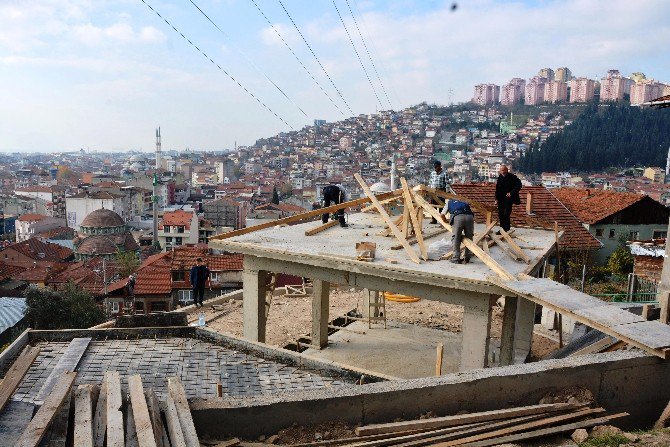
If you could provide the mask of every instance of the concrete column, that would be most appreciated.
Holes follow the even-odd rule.
[[[259,264],[256,257],[245,255],[244,260],[243,283],[243,330],[244,338],[252,341],[265,342],[266,333],[265,298],[266,300],[267,272],[258,268]]]
[[[514,354],[522,353],[524,362],[530,354],[532,338],[535,321],[535,303],[531,301],[523,299],[518,299],[517,305],[516,320],[514,331]]]
[[[514,341],[518,303],[518,297],[504,297],[504,308],[501,333],[500,362],[500,366],[506,366],[514,363]]]
[[[322,280],[313,280],[312,318],[311,344],[320,348],[327,348],[328,340],[329,305],[329,297],[330,283]]]
[[[660,303],[660,321],[665,324],[670,323],[670,238],[666,238],[665,252],[662,271],[660,284],[659,286],[658,299]],[[669,220],[668,229],[668,236],[670,236],[670,222]]]
[[[367,289],[363,289],[363,301],[362,306],[361,313],[364,318],[375,317],[380,316],[379,307],[377,306],[370,306],[370,303],[380,304],[381,300],[381,293],[378,291],[371,290]]]
[[[488,362],[490,332],[492,317],[492,309],[498,297],[494,295],[487,295],[481,294],[478,298],[473,300],[464,306],[464,311],[462,329],[462,345],[460,371],[486,367]]]

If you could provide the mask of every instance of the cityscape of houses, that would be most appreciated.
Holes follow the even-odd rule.
[[[548,103],[586,103],[597,99],[601,102],[629,101],[631,105],[639,105],[662,96],[670,95],[670,84],[647,78],[645,74],[640,72],[633,73],[629,76],[624,76],[616,69],[608,70],[605,76],[600,79],[591,79],[587,77],[575,77],[569,68],[562,67],[555,70],[548,68],[543,68],[534,76],[527,80],[520,78],[513,78],[506,84],[502,86],[490,83],[475,85],[474,90],[473,101],[477,105],[488,106],[499,104],[511,106],[516,104],[537,105]]]

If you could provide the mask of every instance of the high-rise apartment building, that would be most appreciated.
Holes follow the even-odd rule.
[[[566,67],[559,67],[555,72],[554,79],[557,80],[567,82],[571,80],[572,78],[572,74],[570,69]]]
[[[653,100],[663,95],[664,84],[659,83],[652,79],[644,79],[637,83],[631,87],[630,100],[631,105],[636,105]]]
[[[553,80],[555,75],[554,70],[550,68],[543,68],[538,72],[538,76],[541,77],[546,78],[548,82],[549,81]]]
[[[640,72],[635,72],[630,75],[630,78],[636,83],[646,79],[646,77],[644,73]]]
[[[606,75],[606,76],[601,79],[600,92],[600,101],[619,101],[623,99],[626,85],[626,80],[623,78],[618,70],[609,70]]]
[[[567,101],[567,83],[563,81],[556,80],[552,80],[545,84],[544,91],[544,101],[552,103],[565,102]]]
[[[544,102],[544,95],[546,83],[545,84],[544,78],[535,77],[528,82],[525,87],[525,105],[538,105]]]
[[[570,81],[570,102],[573,103],[587,102],[592,100],[594,96],[595,86],[595,81],[584,77],[576,78]]]
[[[479,105],[487,106],[488,105],[493,105],[499,102],[500,90],[500,86],[493,84],[480,84],[475,86],[474,93],[473,102]]]
[[[518,78],[513,78],[510,82],[506,84],[502,87],[500,97],[500,101],[502,105],[513,105],[521,102],[521,99],[524,97],[525,87],[526,84],[524,79]]]

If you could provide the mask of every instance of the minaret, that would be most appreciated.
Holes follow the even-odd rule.
[[[396,186],[396,155],[397,154],[393,153],[392,158],[391,168],[390,179],[390,188],[392,191],[395,190]]]
[[[155,160],[156,166],[155,164],[155,169],[158,171],[161,167],[161,137],[160,128],[159,126],[156,130],[156,141]]]
[[[158,189],[158,175],[161,163],[161,142],[160,127],[156,129],[156,161],[155,171],[152,184],[153,188],[152,200],[153,218],[153,245],[157,248],[159,247],[158,236],[158,208],[159,204]]]

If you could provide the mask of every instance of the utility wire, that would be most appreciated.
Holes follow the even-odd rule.
[[[383,92],[390,107],[393,109],[393,106],[389,98],[388,94],[380,76],[375,65],[374,61],[359,27],[357,21],[350,4],[349,0],[345,0],[346,3],[353,20],[359,36],[363,44],[365,50],[373,68],[379,82],[382,88]]]
[[[259,6],[255,0],[250,0],[266,21],[274,31],[283,43],[289,50],[301,66],[308,74],[313,81],[326,96],[329,100],[342,116],[347,117],[344,113],[331,97],[321,85],[314,76],[286,41]]]
[[[278,91],[306,117],[308,118],[308,116],[303,109],[290,98],[275,82],[236,45],[231,41],[237,52],[249,62],[259,74],[263,75]],[[192,0],[189,0],[192,5],[217,29],[220,31],[223,36],[229,39],[231,38]]]
[[[333,80],[326,70],[308,42],[298,27],[296,23],[284,5],[281,0],[278,0],[279,3],[288,17],[296,30],[311,53],[314,58],[333,87],[337,93],[352,115],[354,114],[352,109],[343,96],[341,92],[335,84]]]
[[[271,113],[284,124],[294,130],[296,130],[280,116],[243,85],[233,76],[229,73],[211,58],[202,50],[189,39],[156,10],[145,0],[139,0],[144,4],[161,19],[177,33],[187,42],[200,53],[215,66],[234,82],[250,96],[254,99],[264,108]]]
[[[372,35],[369,31],[364,15],[360,11],[357,4],[357,0],[353,0],[354,8],[359,16],[364,30],[365,30],[372,48],[373,52],[378,59],[378,61],[381,67],[382,71],[387,79],[389,70],[386,67],[382,58],[379,57],[379,52],[376,46]],[[397,92],[392,83],[391,83],[389,88],[392,94],[397,102],[401,102],[400,97]]]
[[[376,98],[379,104],[382,108],[384,107],[378,95],[365,66],[357,50],[340,12],[335,1],[336,0],[332,0],[332,2],[343,26],[346,33],[354,51],[363,70],[369,83]]]

